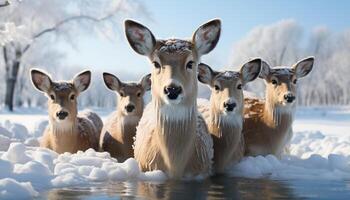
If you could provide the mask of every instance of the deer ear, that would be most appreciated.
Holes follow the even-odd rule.
[[[120,88],[122,84],[120,80],[115,76],[112,74],[104,72],[103,74],[103,78],[104,82],[108,89],[109,88],[111,90],[119,92]]]
[[[218,42],[219,38],[220,38],[221,28],[221,21],[218,19],[214,19],[202,25],[197,29],[193,35],[192,39],[192,43],[193,43],[196,49],[199,56],[206,54],[213,50]]]
[[[31,76],[31,80],[36,89],[40,90],[39,91],[47,93],[48,91],[51,87],[52,82],[50,76],[44,72],[40,70],[36,69],[31,69],[30,72]]]
[[[293,69],[295,73],[297,78],[301,78],[304,77],[310,73],[313,67],[314,61],[314,57],[308,57],[296,63],[292,68]]]
[[[201,64],[198,64],[198,80],[201,82],[210,86],[213,78],[215,76],[214,74],[215,72],[210,68],[211,67],[203,63],[199,63]]]
[[[270,73],[271,70],[269,69],[271,69],[269,64],[266,62],[262,60],[261,63],[261,70],[259,76],[259,78],[266,79]]]
[[[84,91],[89,87],[91,80],[91,72],[92,71],[86,70],[74,76],[73,80],[73,84],[79,93],[83,92]]]
[[[258,76],[261,70],[261,59],[257,58],[258,59],[254,59],[244,64],[241,69],[240,72],[244,85],[245,84],[248,82],[255,80]]]
[[[145,91],[147,91],[151,89],[151,74],[148,74],[146,75],[141,79],[139,84],[143,87]]]
[[[156,40],[152,33],[148,28],[137,22],[130,20],[126,20],[124,24],[125,24],[125,33],[128,41],[131,47],[138,53],[142,55],[149,56],[152,52],[154,49],[156,42]]]

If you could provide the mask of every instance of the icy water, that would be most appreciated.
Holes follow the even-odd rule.
[[[92,187],[77,187],[54,189],[41,193],[38,199],[177,199],[181,200],[186,199],[350,199],[350,182],[338,181],[311,181],[307,180],[289,181],[276,181],[268,179],[258,179],[230,178],[222,176],[216,176],[209,179],[198,181],[167,181],[163,183],[133,182],[113,182],[96,185]]]

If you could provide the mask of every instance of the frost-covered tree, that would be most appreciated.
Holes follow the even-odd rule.
[[[295,20],[283,20],[270,25],[256,27],[251,31],[242,39],[233,45],[233,51],[230,63],[232,67],[236,67],[252,57],[260,57],[268,62],[273,66],[288,65],[290,66],[302,58],[308,56],[315,56],[315,65],[311,75],[299,82],[298,99],[299,104],[306,105],[324,105],[339,104],[346,105],[350,104],[350,80],[347,75],[350,74],[350,31],[346,31],[342,33],[333,33],[325,27],[318,27],[309,30],[303,30]],[[256,93],[261,97],[264,93],[264,84],[262,80],[258,80],[253,83],[247,89]],[[307,31],[311,34],[302,34]]]
[[[54,46],[55,41],[63,39],[74,46],[74,38],[77,33],[86,32],[104,37],[110,37],[119,31],[116,27],[121,21],[122,17],[145,13],[145,8],[138,1],[116,0],[49,0],[25,0],[20,2],[14,1],[9,5],[0,9],[0,39],[2,63],[1,71],[4,71],[5,88],[5,105],[9,110],[13,110],[14,97],[16,85],[21,69],[29,65],[29,61],[35,62],[33,58],[37,57],[32,52],[40,52],[40,47],[44,51],[48,51],[47,47]],[[53,58],[47,55],[47,59]]]

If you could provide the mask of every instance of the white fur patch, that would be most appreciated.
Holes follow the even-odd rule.
[[[167,120],[181,120],[185,118],[187,119],[192,117],[193,116],[188,116],[189,110],[191,110],[192,109],[184,106],[183,106],[165,105],[160,108],[160,114],[161,112],[163,116],[166,116]]]

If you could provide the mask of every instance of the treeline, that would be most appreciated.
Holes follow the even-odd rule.
[[[350,72],[350,30],[339,33],[333,33],[325,27],[317,27],[312,30],[311,33],[307,32],[293,20],[284,20],[271,25],[256,27],[245,37],[233,45],[233,51],[231,59],[231,69],[236,67],[250,58],[255,57],[260,57],[266,60],[272,66],[291,66],[299,60],[307,56],[315,56],[315,64],[311,75],[303,79],[298,82],[298,103],[302,105],[350,105],[350,80],[349,76]],[[263,81],[255,81],[253,84],[249,85],[247,89],[259,94],[263,96],[264,86]]]

